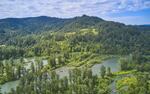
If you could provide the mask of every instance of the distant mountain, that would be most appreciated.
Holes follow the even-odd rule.
[[[72,28],[80,29],[81,28],[85,28],[89,27],[94,26],[98,23],[102,21],[105,21],[100,18],[96,17],[92,17],[85,15],[81,16],[83,17],[77,17],[68,19],[64,19],[52,17],[43,16],[37,17],[21,18],[15,18],[1,19],[0,22],[0,31],[3,32],[8,31],[6,32],[10,31],[15,32],[13,31],[18,32],[19,32],[19,31],[28,33],[44,31],[49,31],[49,30],[53,31],[57,31],[62,29],[64,31],[68,31]]]
[[[148,25],[135,25],[136,29],[137,27],[138,29],[144,31],[142,30],[146,31],[149,31],[150,29],[150,25],[146,24]]]
[[[4,19],[0,20],[0,30],[3,31],[7,31],[5,32],[12,31],[19,32],[19,31],[23,32],[27,32],[31,33],[32,32],[36,32],[43,31],[52,30],[58,27],[58,28],[62,25],[63,25],[66,20],[57,18],[42,16],[38,17],[34,17],[26,18],[12,18]]]
[[[13,18],[1,19],[0,22],[0,33],[10,33],[15,32],[24,34],[29,33],[34,33],[46,31],[77,31],[84,28],[96,28],[98,29],[109,26],[118,27],[124,27],[125,25],[121,23],[106,21],[100,18],[92,16],[83,15],[83,16],[71,18],[69,19],[65,19],[52,17],[42,16],[38,17],[20,18]],[[141,30],[150,30],[150,26],[146,25],[147,26],[143,25],[145,26],[132,26],[135,27]]]
[[[150,24],[142,24],[144,25],[140,25],[143,26],[150,26]]]

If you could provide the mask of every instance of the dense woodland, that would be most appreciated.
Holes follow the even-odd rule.
[[[5,19],[0,20],[0,84],[20,79],[20,83],[16,90],[12,89],[9,94],[111,94],[111,90],[110,86],[113,81],[118,77],[123,77],[116,81],[116,89],[119,94],[150,94],[150,78],[149,74],[150,70],[150,26],[134,26],[126,25],[121,23],[106,21],[100,18],[83,15],[82,17],[78,17],[67,19],[63,19],[47,17],[44,16],[32,18],[21,18],[17,19],[13,18]],[[100,63],[100,61],[109,57],[111,55],[118,56],[121,66],[121,71],[117,73],[112,73],[110,68],[106,68],[105,66],[102,66],[100,76],[93,76],[91,71],[88,65],[96,63]],[[69,65],[76,67],[78,67],[69,72],[69,77],[59,78],[59,76],[53,71],[59,67]],[[24,66],[24,58],[31,58],[33,57],[37,57],[37,68],[32,62],[31,70],[27,70]],[[44,66],[39,58],[44,56],[48,61],[48,65]],[[86,65],[82,68],[77,68],[82,65]]]
[[[148,27],[140,26],[127,26],[123,24],[119,23],[106,21],[102,19],[95,17],[91,17],[84,15],[82,17],[78,17],[70,19],[60,19],[56,18],[40,17],[35,18],[15,19],[8,19],[0,20],[0,34],[1,34],[0,38],[0,42],[1,46],[0,53],[3,53],[0,55],[0,59],[18,58],[19,57],[41,56],[46,55],[64,52],[79,52],[82,50],[87,51],[91,51],[95,53],[106,54],[120,54],[122,55],[129,54],[132,52],[139,51],[143,53],[141,54],[149,54],[149,38],[150,34],[149,31],[150,29]],[[61,49],[64,45],[67,46],[66,49]],[[61,46],[60,43],[64,44]],[[31,24],[26,24],[29,23]],[[60,30],[55,30],[58,29]],[[82,46],[84,45],[85,47]]]

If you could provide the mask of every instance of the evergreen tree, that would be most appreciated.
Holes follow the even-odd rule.
[[[1,90],[1,86],[0,89],[0,94],[2,94]]]
[[[102,65],[100,71],[102,79],[103,78],[104,78],[106,74],[106,70],[105,66]]]
[[[107,69],[107,75],[110,76],[112,75],[111,68],[109,66]]]

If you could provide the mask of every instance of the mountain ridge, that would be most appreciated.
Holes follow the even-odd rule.
[[[120,26],[129,26],[122,23],[110,21],[102,20],[104,19],[95,16],[81,15],[83,16],[79,16],[72,18],[59,18],[55,17],[41,16],[36,17],[18,18],[12,18],[0,19],[0,32],[9,32],[30,33],[34,33],[46,31],[77,31],[84,28],[98,28],[104,24],[104,25],[106,24],[107,25],[112,24]],[[150,26],[141,26],[129,25],[131,26],[141,28],[145,28],[149,30],[150,30]]]

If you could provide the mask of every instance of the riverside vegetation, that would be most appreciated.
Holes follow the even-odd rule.
[[[0,84],[2,85],[8,82],[13,81],[19,80],[19,85],[15,89],[11,89],[7,94],[150,94],[150,55],[150,27],[142,25],[140,26],[132,26],[110,21],[106,21],[100,18],[91,16],[83,15],[84,16],[67,19],[63,19],[47,17],[44,16],[32,18],[23,18],[17,19],[13,18],[5,19],[0,20]],[[120,65],[121,70],[117,72],[113,72],[110,67],[101,66],[97,71],[100,70],[99,75],[93,75],[91,68],[94,64],[100,63],[111,58],[119,58],[118,62]],[[61,78],[55,71],[56,69],[66,66],[70,68],[69,75]],[[29,59],[35,58],[35,63],[32,61],[25,61],[26,58]],[[42,60],[47,60],[48,63],[45,65]],[[30,68],[25,67],[27,63],[30,64]],[[0,92],[2,91],[0,88]]]

